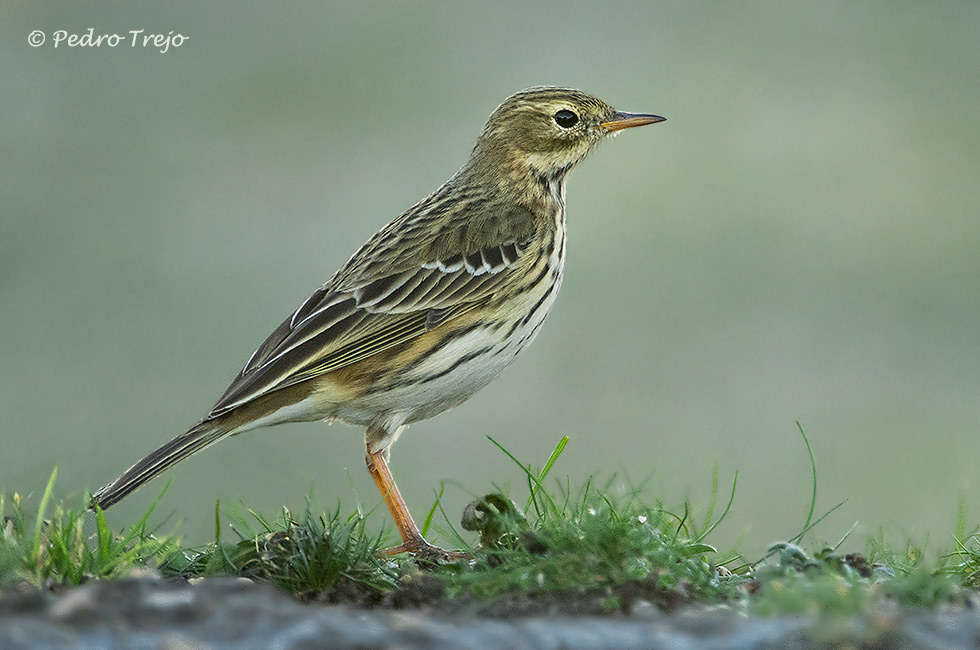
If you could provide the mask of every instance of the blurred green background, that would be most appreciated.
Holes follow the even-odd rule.
[[[809,433],[820,471],[819,510],[849,498],[815,533],[834,542],[857,520],[857,542],[880,526],[948,548],[958,500],[966,494],[973,524],[980,520],[980,217],[980,4],[974,2],[770,2],[337,3],[333,2],[6,2],[0,10],[2,105],[0,175],[0,412],[4,417],[0,485],[9,491],[39,490],[55,464],[61,493],[80,498],[204,415],[259,342],[378,228],[439,185],[461,165],[488,114],[509,94],[535,84],[582,87],[622,109],[663,114],[669,121],[609,141],[571,175],[568,188],[569,253],[563,291],[537,343],[499,380],[460,408],[411,428],[394,449],[393,470],[416,516],[423,517],[445,479],[445,506],[455,521],[468,499],[508,483],[521,501],[526,493],[519,470],[485,438],[490,434],[521,459],[541,466],[563,434],[572,439],[554,473],[580,483],[591,473],[645,486],[647,499],[704,506],[717,462],[723,493],[738,469],[736,504],[712,540],[754,554],[800,530],[810,495],[809,464],[795,421]],[[299,511],[311,486],[325,507],[375,507],[381,501],[365,469],[360,429],[312,423],[259,430],[225,442],[178,466],[154,521],[181,520],[185,543],[210,540],[216,498],[272,514],[283,504]],[[92,26],[96,33],[179,32],[190,40],[164,54],[152,47],[53,48],[54,30],[83,34]],[[160,479],[108,513],[119,529],[143,512],[165,483]],[[40,48],[27,44],[35,28],[49,37]],[[371,516],[376,529],[389,524],[383,507]]]

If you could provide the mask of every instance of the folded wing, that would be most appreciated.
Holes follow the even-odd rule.
[[[260,345],[207,417],[215,418],[262,395],[344,367],[412,339],[482,304],[509,278],[508,272],[524,268],[535,225],[531,213],[516,206],[487,216],[494,219],[493,228],[479,228],[472,218],[454,227],[415,230],[397,220],[365,244],[331,280],[315,292]],[[378,250],[392,250],[389,236],[397,231],[404,244],[401,256],[385,259],[377,257]]]

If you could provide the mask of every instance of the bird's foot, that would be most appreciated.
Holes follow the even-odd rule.
[[[384,557],[406,553],[412,554],[416,559],[437,562],[454,562],[461,559],[469,559],[470,555],[462,551],[449,551],[433,545],[421,538],[406,541],[397,546],[386,548],[378,551],[376,555]]]

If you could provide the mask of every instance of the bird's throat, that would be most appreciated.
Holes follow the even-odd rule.
[[[565,201],[565,178],[572,165],[568,165],[564,167],[542,170],[532,170],[532,177],[534,184],[541,193],[546,202],[553,206],[558,206],[563,208]]]

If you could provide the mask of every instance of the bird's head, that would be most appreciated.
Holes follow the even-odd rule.
[[[529,169],[533,175],[543,175],[558,181],[608,135],[614,135],[623,129],[659,122],[666,119],[655,115],[626,113],[618,111],[597,97],[578,90],[558,87],[534,87],[516,93],[503,102],[490,116],[474,148],[473,156],[499,169]]]

